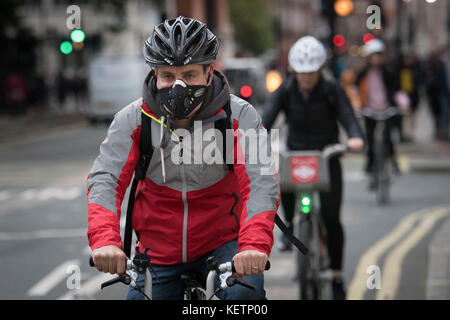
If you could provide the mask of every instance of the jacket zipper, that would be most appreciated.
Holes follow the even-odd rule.
[[[181,135],[179,140],[181,144],[180,154],[181,162],[181,166],[180,171],[181,169],[182,189],[182,198],[184,211],[183,216],[183,222],[182,245],[182,259],[183,263],[187,263],[187,233],[188,211],[188,207],[186,191],[187,190],[186,185],[185,169],[185,165],[182,158],[183,156],[183,138]]]

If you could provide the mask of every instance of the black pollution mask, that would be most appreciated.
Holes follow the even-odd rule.
[[[165,114],[176,120],[185,119],[204,99],[206,95],[207,87],[206,85],[187,85],[184,81],[177,79],[171,87],[160,89],[158,91],[161,103],[161,111]]]

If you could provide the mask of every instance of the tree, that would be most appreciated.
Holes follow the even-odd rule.
[[[275,45],[275,17],[271,2],[263,0],[230,0],[230,18],[234,31],[234,38],[238,47],[242,51],[256,55],[260,55]]]

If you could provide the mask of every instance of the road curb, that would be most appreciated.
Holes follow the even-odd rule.
[[[426,285],[426,300],[446,300],[450,299],[450,218],[448,217],[436,234],[430,243],[428,251],[429,251],[429,258],[428,273]]]
[[[409,171],[414,172],[450,172],[450,144],[437,142],[435,140],[434,142],[413,144],[399,145],[398,150],[400,154],[408,157],[408,163]]]
[[[430,158],[416,159],[412,158],[409,165],[410,167],[410,171],[419,172],[450,172],[450,158],[440,158],[442,159],[436,158]]]

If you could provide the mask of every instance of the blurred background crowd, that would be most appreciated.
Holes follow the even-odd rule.
[[[101,116],[108,117],[129,102],[140,96],[140,82],[148,70],[142,59],[142,45],[156,24],[167,18],[183,15],[196,18],[206,23],[219,38],[221,46],[216,68],[225,72],[235,93],[251,101],[255,106],[262,106],[270,93],[274,91],[289,71],[287,57],[290,47],[300,37],[307,34],[315,36],[326,44],[328,51],[327,73],[342,83],[355,109],[361,107],[353,88],[355,77],[365,67],[363,44],[375,37],[383,40],[387,47],[387,65],[398,76],[402,89],[410,95],[412,113],[401,124],[401,138],[406,142],[414,137],[414,114],[420,106],[428,107],[433,119],[435,139],[448,140],[449,133],[450,43],[450,1],[446,0],[261,0],[110,0],[106,1],[96,0],[3,0],[0,4],[1,70],[0,116],[19,116],[36,117],[44,113],[83,113],[93,121]],[[374,4],[380,11],[367,11]]]

